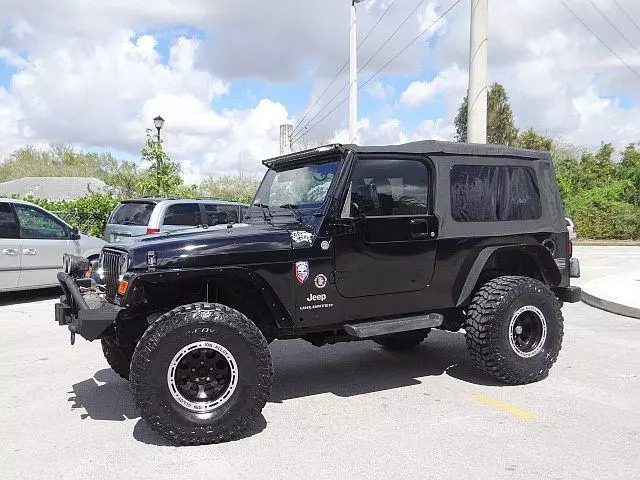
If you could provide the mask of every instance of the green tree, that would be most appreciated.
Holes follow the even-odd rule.
[[[200,190],[202,194],[213,198],[244,203],[250,203],[259,185],[259,181],[251,177],[244,177],[222,176],[217,178],[210,177],[202,181],[200,185]]]
[[[142,195],[147,196],[157,195],[162,196],[174,195],[181,191],[182,184],[182,180],[180,176],[180,167],[178,163],[172,161],[163,149],[162,140],[158,140],[152,133],[150,129],[147,129],[146,138],[146,145],[141,151],[141,161],[150,164],[138,185],[138,189]]]
[[[488,109],[487,114],[487,142],[491,144],[514,145],[518,135],[518,130],[515,125],[511,108],[509,102],[509,98],[503,86],[496,82],[490,86],[488,93],[487,105]],[[461,142],[467,142],[467,118],[468,98],[465,94],[454,121],[456,132],[456,141]]]
[[[530,128],[519,133],[513,145],[522,148],[540,150],[553,151],[554,143],[552,139],[539,134],[532,128]]]
[[[626,187],[623,195],[626,201],[640,208],[640,153],[636,148],[634,144],[630,144],[625,149],[621,156],[621,160],[616,170],[616,178],[625,183]]]

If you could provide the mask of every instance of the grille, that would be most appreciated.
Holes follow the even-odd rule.
[[[121,252],[104,249],[103,252],[103,261],[102,265],[104,270],[106,291],[106,300],[112,303],[115,298],[119,273],[119,263],[121,255]]]

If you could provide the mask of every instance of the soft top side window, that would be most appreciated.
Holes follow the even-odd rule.
[[[341,217],[355,217],[359,215],[372,216],[422,215],[431,214],[431,199],[430,174],[426,164],[419,160],[407,159],[365,159],[358,159],[353,171]]]
[[[503,165],[473,165],[457,164],[452,167],[450,177],[451,181],[450,188],[451,214],[454,220],[460,222],[485,222],[531,220],[540,218],[542,213],[540,193],[535,172],[531,167]]]

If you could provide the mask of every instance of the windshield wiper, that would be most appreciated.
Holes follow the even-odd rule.
[[[265,221],[269,222],[271,221],[270,217],[273,217],[268,204],[258,203],[256,202],[251,205],[256,206],[260,208],[263,215]],[[265,211],[266,208],[266,213]],[[267,215],[268,212],[268,217]]]
[[[290,209],[296,218],[301,224],[305,223],[303,214],[299,212],[299,205],[294,204],[290,203],[286,203],[279,206],[279,208],[286,209]]]

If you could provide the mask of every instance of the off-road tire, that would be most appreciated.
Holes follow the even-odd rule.
[[[134,350],[134,345],[121,345],[112,337],[103,337],[101,340],[103,354],[109,365],[119,376],[128,381],[130,373],[130,365]]]
[[[503,382],[511,384],[524,384],[539,381],[547,376],[560,351],[563,337],[563,319],[556,296],[545,284],[532,278],[516,276],[502,276],[489,281],[476,292],[467,310],[467,317],[465,326],[467,347],[474,362],[480,369]],[[546,324],[546,338],[541,336],[537,348],[532,350],[532,354],[539,348],[538,352],[527,358],[522,357],[511,344],[510,339],[513,319],[518,311],[523,308],[536,308],[543,316],[541,323]]]
[[[136,406],[140,409],[142,418],[155,430],[175,444],[190,445],[216,443],[236,438],[258,418],[270,393],[272,385],[273,369],[267,342],[257,326],[241,313],[224,305],[207,303],[197,303],[178,307],[160,317],[149,326],[136,347],[131,364],[131,389]],[[189,346],[199,342],[212,342],[227,349],[237,364],[237,384],[224,402],[206,414],[191,410],[177,401],[168,384],[171,363],[176,361],[177,356]]]
[[[392,350],[402,350],[414,348],[421,344],[427,337],[431,329],[422,329],[420,330],[414,330],[386,335],[373,338],[373,341],[384,348]]]

